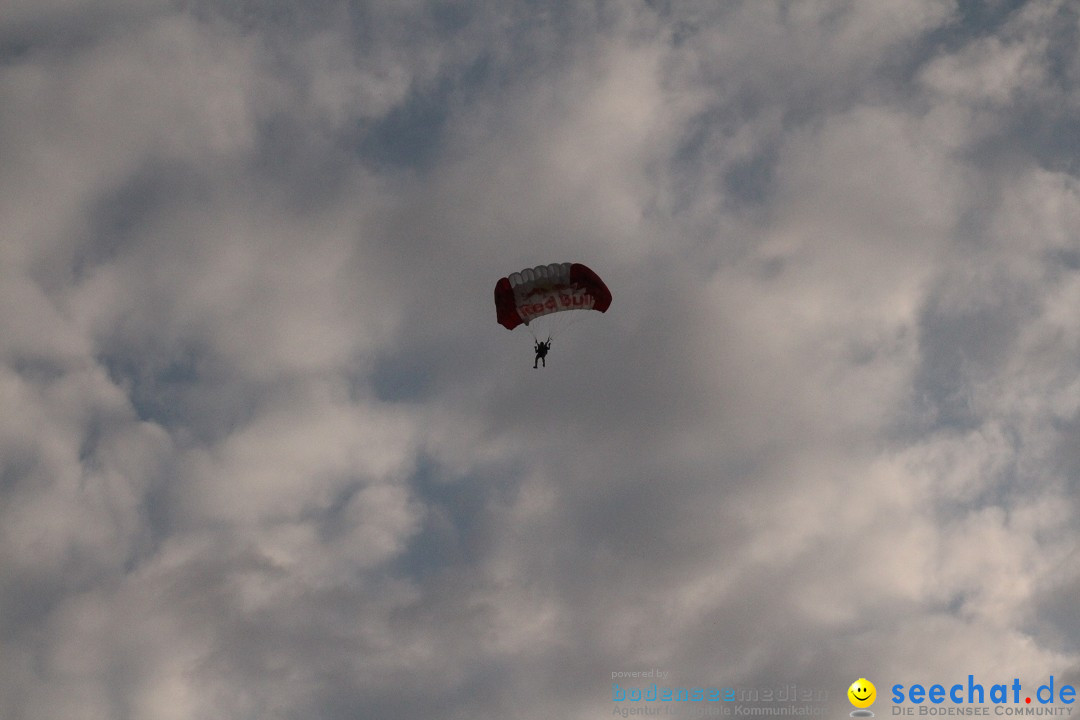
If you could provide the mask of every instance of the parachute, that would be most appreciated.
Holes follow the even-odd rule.
[[[613,300],[610,291],[598,275],[585,265],[577,263],[555,263],[525,269],[500,279],[495,288],[494,295],[498,323],[511,330],[521,325],[529,327],[535,339],[536,334],[531,325],[533,321],[544,316],[576,310],[593,310],[605,313]]]

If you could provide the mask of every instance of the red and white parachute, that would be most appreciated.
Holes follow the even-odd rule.
[[[525,269],[500,279],[495,288],[494,295],[498,322],[509,330],[523,324],[530,327],[534,320],[543,316],[577,310],[593,310],[605,313],[612,301],[611,293],[601,278],[587,266],[577,263],[555,263]]]

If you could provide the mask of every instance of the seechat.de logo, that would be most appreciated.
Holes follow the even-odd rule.
[[[874,702],[876,698],[876,689],[873,683],[864,678],[860,678],[849,686],[847,694],[850,701],[856,709],[850,713],[850,717],[874,717],[874,713],[868,709]]]

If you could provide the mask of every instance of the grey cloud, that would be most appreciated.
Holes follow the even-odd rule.
[[[1077,635],[1067,605],[1075,584],[1076,276],[1080,206],[1069,120],[1076,27],[1068,3],[328,3],[195,2],[125,14],[126,5],[49,4],[4,21],[0,43],[0,234],[0,715],[23,718],[551,717],[611,714],[611,672],[661,667],[685,684],[763,686],[781,682],[828,690],[830,712],[847,711],[843,690],[860,674],[880,682],[946,682],[956,675],[1076,678]],[[533,371],[528,331],[507,332],[493,321],[492,286],[505,273],[557,259],[587,262],[609,282],[616,301],[557,336],[547,368]]]

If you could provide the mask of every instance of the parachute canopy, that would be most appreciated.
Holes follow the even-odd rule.
[[[605,313],[612,300],[610,291],[598,275],[585,265],[577,263],[555,263],[525,269],[500,279],[495,288],[494,295],[498,322],[509,330],[523,324],[527,325],[535,318],[553,313],[574,310],[594,310]]]

